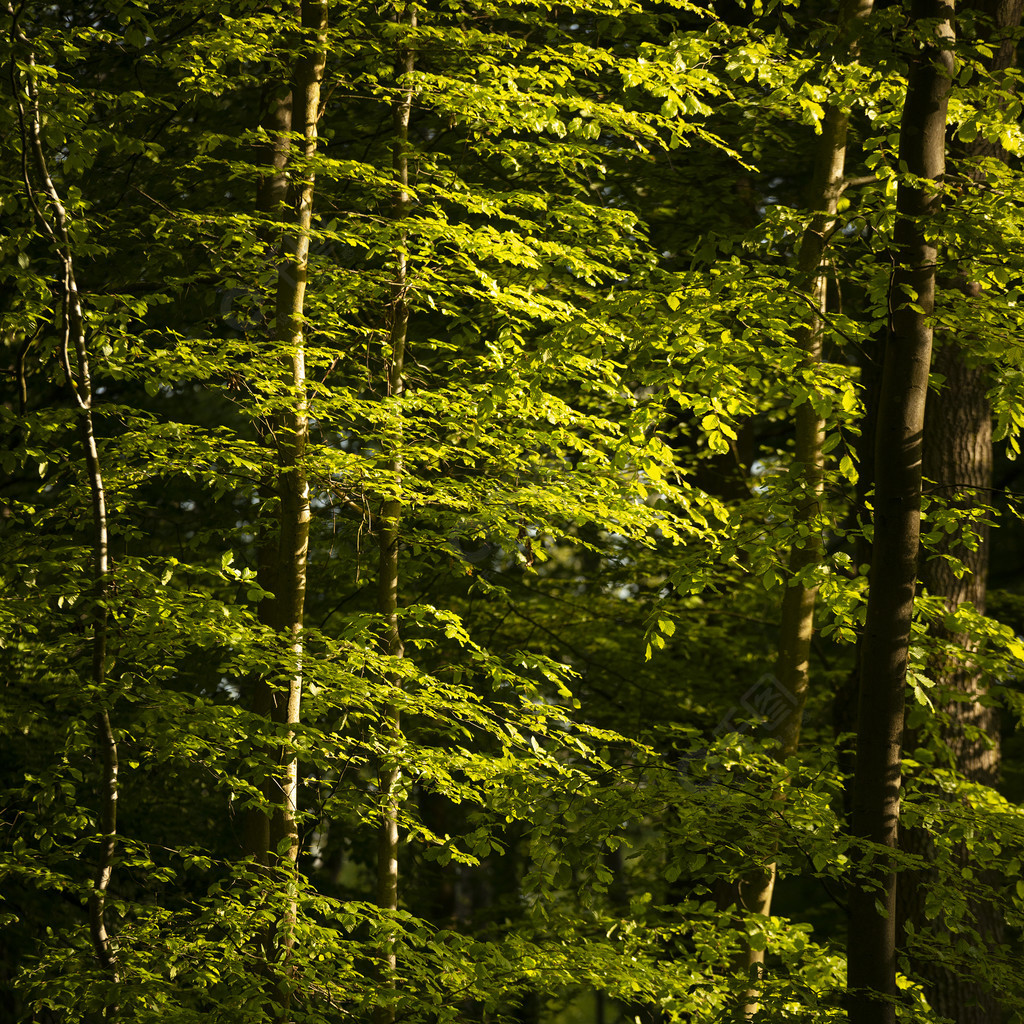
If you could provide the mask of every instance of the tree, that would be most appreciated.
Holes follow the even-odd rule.
[[[253,705],[254,715],[288,730],[264,794],[274,814],[250,812],[252,827],[247,850],[259,864],[281,863],[290,877],[290,892],[281,919],[265,938],[269,960],[276,944],[283,948],[283,976],[294,979],[293,958],[298,912],[299,807],[299,759],[293,743],[301,720],[304,671],[304,615],[310,523],[310,488],[304,459],[309,440],[305,344],[305,295],[314,204],[314,174],[311,164],[316,154],[321,101],[321,84],[326,63],[327,0],[312,0],[301,5],[300,26],[311,38],[303,38],[292,79],[271,101],[269,120],[271,171],[261,184],[261,212],[276,220],[286,220],[277,276],[273,327],[275,339],[286,358],[281,383],[285,401],[282,410],[270,420],[270,433],[276,452],[277,537],[266,537],[261,555],[260,584],[266,595],[260,600],[259,621],[286,637],[285,692],[278,691],[279,680],[264,676],[257,681]],[[290,990],[282,986],[279,997],[282,1019],[288,1019]],[[292,156],[292,132],[301,137],[298,161]]]
[[[775,675],[789,700],[780,720],[773,724],[779,743],[778,756],[784,763],[798,753],[802,718],[807,700],[818,583],[815,577],[822,563],[822,505],[824,493],[826,419],[811,395],[795,409],[795,439],[793,473],[798,476],[792,520],[798,531],[788,558],[788,574],[781,607]],[[796,259],[799,284],[806,290],[811,311],[802,339],[806,370],[812,378],[822,361],[828,309],[828,271],[825,255],[830,236],[838,230],[837,216],[840,199],[847,186],[845,174],[849,110],[834,98],[825,111],[815,151],[808,201],[812,216],[802,235]],[[844,3],[839,11],[835,47],[849,50],[851,59],[856,60],[864,22],[873,10],[871,0]],[[740,883],[741,902],[748,910],[769,917],[777,868],[771,863],[764,870]],[[739,966],[748,976],[763,969],[765,949],[747,949]],[[751,989],[742,1013],[751,1018],[757,1012],[756,989]]]
[[[931,358],[937,251],[927,227],[942,200],[938,187],[945,170],[945,138],[948,98],[954,74],[952,5],[943,2],[915,6],[915,25],[921,27],[920,51],[911,59],[900,136],[900,155],[909,177],[899,185],[895,237],[898,255],[892,279],[892,323],[886,346],[876,436],[873,552],[861,669],[852,832],[872,842],[872,850],[862,854],[859,875],[850,894],[849,1004],[851,1024],[896,1020],[895,868],[890,857],[897,841],[904,700],[917,570],[922,482],[922,437]]]
[[[107,695],[108,603],[112,596],[106,490],[93,419],[94,392],[84,313],[78,284],[68,211],[51,175],[43,141],[35,52],[20,26],[20,11],[8,5],[12,39],[24,48],[26,67],[22,84],[12,63],[12,84],[15,89],[24,186],[39,232],[52,243],[61,271],[57,288],[60,313],[60,364],[78,422],[81,449],[91,500],[92,587],[85,616],[91,640],[91,685],[101,704],[95,716],[96,740],[102,765],[101,788],[101,839],[88,906],[89,930],[96,956],[112,980],[117,981],[117,957],[107,928],[106,905],[117,841],[118,749],[105,701]]]
[[[394,489],[381,505],[379,535],[378,610],[386,625],[381,649],[387,658],[402,659],[405,653],[400,624],[400,560],[403,458],[402,413],[398,404],[405,389],[405,349],[409,330],[408,271],[405,249],[408,238],[399,234],[393,258],[393,280],[387,330],[391,350],[385,354],[385,376],[384,401],[393,403],[386,440]],[[378,771],[381,806],[377,860],[377,903],[384,911],[397,912],[399,905],[399,770],[387,748],[380,758]],[[408,41],[399,44],[396,67],[403,91],[393,101],[392,167],[396,183],[392,218],[400,225],[411,204],[409,165],[409,128],[414,96],[412,78],[415,68],[415,54]],[[394,936],[385,937],[380,982],[385,986],[395,984],[396,957]],[[385,733],[395,745],[401,740],[401,720],[398,705],[390,702],[383,711],[390,724]],[[414,30],[417,26],[416,13],[408,3],[403,11],[394,13],[395,22]],[[386,1005],[377,1014],[382,1024],[394,1024],[394,1008]],[[397,676],[390,681],[400,686]]]
[[[941,600],[941,618],[936,615],[929,627],[936,637],[957,650],[934,657],[930,667],[942,716],[939,734],[959,774],[969,782],[995,788],[999,781],[999,712],[985,697],[987,674],[971,661],[984,640],[972,629],[957,633],[948,627],[949,621],[975,614],[985,616],[989,565],[989,522],[976,518],[989,506],[993,490],[992,425],[988,370],[960,338],[942,338],[933,362],[933,372],[940,374],[943,384],[930,398],[926,418],[923,470],[936,508],[965,513],[950,533],[944,530],[920,570],[928,594]],[[931,1006],[961,1024],[996,1019],[1000,1012],[997,996],[980,983],[975,972],[955,971],[935,953],[915,956],[915,969],[925,981]],[[1020,4],[980,8],[982,34],[993,33],[993,54],[978,63],[996,76],[1015,62],[1015,45],[1009,33],[1020,25]],[[915,934],[937,931],[929,920],[928,892],[935,890],[937,870],[925,868],[904,876],[898,895],[899,925]],[[969,918],[984,948],[993,949],[1003,941],[1003,916],[995,903],[975,900]],[[900,847],[929,861],[935,858],[934,843],[925,829],[902,829]],[[985,138],[953,148],[960,162],[1001,153]],[[980,299],[981,284],[947,276],[942,287],[960,290],[968,301]],[[914,750],[927,745],[917,728],[909,731],[905,746],[914,757]],[[961,843],[952,858],[969,871],[970,853]],[[976,164],[962,171],[984,188],[984,174]]]

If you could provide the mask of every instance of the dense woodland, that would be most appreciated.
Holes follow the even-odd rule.
[[[302,0],[4,0],[0,125],[0,1021],[196,1024],[708,1024],[733,1021],[1000,1024],[1024,1021],[1024,535],[1018,455],[1024,415],[1024,148],[1017,54],[1022,0],[698,0]]]

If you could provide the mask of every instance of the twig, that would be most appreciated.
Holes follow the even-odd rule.
[[[42,330],[41,323],[34,332],[28,335],[18,349],[16,355],[16,377],[18,386],[19,408],[19,415],[24,416],[27,410],[28,398],[27,377],[25,367],[25,363],[29,349]]]

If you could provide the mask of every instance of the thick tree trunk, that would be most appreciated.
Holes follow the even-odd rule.
[[[275,100],[269,119],[273,129],[269,172],[261,188],[260,204],[285,222],[281,264],[278,273],[274,331],[285,361],[283,378],[290,405],[275,418],[278,513],[277,538],[264,578],[274,596],[260,604],[260,620],[286,636],[285,689],[280,688],[280,680],[261,679],[254,697],[254,711],[279,726],[292,727],[300,722],[303,675],[303,618],[310,519],[309,489],[303,460],[308,437],[304,311],[315,174],[308,162],[315,156],[322,79],[326,61],[327,0],[304,0],[300,8],[303,37],[295,66],[291,91]],[[298,810],[298,760],[288,741],[280,748],[266,794],[275,806],[271,819],[259,814],[248,831],[248,852],[262,864],[278,864],[295,871],[299,853]],[[288,951],[293,947],[296,903],[293,891],[279,927],[282,948]],[[288,131],[302,134],[298,162],[288,141]]]
[[[867,614],[862,654],[852,825],[853,836],[874,846],[861,851],[851,891],[848,957],[848,1003],[850,1024],[895,1024],[895,900],[896,876],[891,856],[897,844],[905,681],[917,574],[922,474],[922,444],[931,355],[937,252],[927,230],[941,200],[935,183],[944,176],[946,112],[953,73],[953,0],[917,0],[913,9],[914,25],[922,38],[915,40],[901,125],[900,160],[919,181],[901,182],[897,196],[896,263],[892,283],[892,324],[886,347],[877,430],[874,537]]]
[[[991,406],[988,400],[989,376],[984,367],[969,366],[956,343],[946,343],[935,353],[934,369],[946,379],[941,389],[930,397],[925,436],[924,473],[943,500],[949,502],[957,492],[989,499],[992,482]],[[952,554],[967,566],[968,573],[959,579],[949,562],[939,557],[929,558],[921,568],[922,581],[932,595],[941,595],[950,613],[966,602],[983,614],[986,608],[989,528],[984,523],[971,527],[981,541],[973,551],[962,544],[962,529],[949,536],[938,553]],[[998,780],[999,749],[977,736],[976,729],[988,736],[996,736],[997,711],[973,701],[949,701],[944,710],[952,717],[946,738],[960,771],[974,781],[991,786]],[[983,691],[979,673],[969,660],[957,658],[935,665],[932,674],[940,692],[967,694],[976,699]],[[969,652],[973,645],[969,637],[935,626],[932,631]]]
[[[936,354],[934,368],[946,380],[938,393],[930,397],[925,432],[924,473],[943,501],[954,502],[958,493],[976,493],[986,500],[992,484],[991,409],[987,394],[990,381],[987,368],[969,361],[957,339],[947,338]],[[971,638],[953,633],[936,624],[932,632],[962,649],[966,656],[934,663],[931,672],[947,723],[942,734],[959,772],[970,781],[991,786],[999,779],[998,712],[977,701],[984,691],[982,675],[970,662]],[[989,557],[987,525],[974,526],[980,543],[973,549],[963,546],[962,529],[947,537],[938,554],[953,554],[969,569],[966,575],[959,579],[945,559],[932,556],[922,567],[921,578],[930,594],[942,597],[949,613],[968,602],[981,614],[985,611]],[[913,959],[914,974],[922,980],[931,1007],[958,1024],[988,1024],[1001,1017],[998,1000],[973,979],[930,958]],[[1021,25],[1022,0],[990,0],[976,6],[991,22],[982,29],[994,28],[996,49],[988,64],[993,73],[1015,66],[1016,48],[1013,33]],[[937,884],[936,871],[927,867],[907,874],[899,887],[899,923],[910,921],[918,932],[941,926],[941,920],[930,922],[925,912],[925,896]],[[995,946],[1003,940],[1003,921],[998,907],[980,902],[972,905],[973,923],[984,946]],[[934,854],[933,842],[925,829],[901,831],[901,848],[930,860]],[[1000,147],[984,139],[970,145],[963,156],[1005,156]],[[962,845],[957,851],[958,860],[966,867],[970,856]],[[969,295],[977,295],[977,287],[969,283],[955,282]],[[967,695],[970,701],[949,699],[956,694]]]
[[[401,399],[404,389],[404,363],[409,320],[407,264],[403,233],[394,252],[394,275],[389,315],[385,402],[389,405],[386,443],[390,449],[391,494],[383,501],[380,516],[377,609],[384,621],[382,652],[390,658],[403,658],[404,648],[399,625],[400,548],[402,507],[401,484],[403,471],[402,446],[403,436]],[[377,861],[377,904],[390,913],[398,909],[399,835],[398,825],[400,769],[386,750],[377,769],[380,800]],[[392,165],[396,186],[392,216],[397,223],[403,221],[410,203],[408,138],[413,96],[411,79],[415,61],[413,49],[407,45],[400,50],[395,66],[401,89],[392,107],[393,129]],[[382,988],[393,988],[397,965],[394,934],[389,932],[384,936],[379,973]],[[401,735],[400,709],[391,701],[383,709],[381,744],[387,747],[396,747]],[[389,1000],[377,1007],[375,1018],[377,1024],[394,1024],[395,1004]],[[394,20],[415,29],[417,17],[410,4]],[[387,680],[392,687],[400,683],[396,675]]]
[[[783,760],[796,753],[799,745],[801,722],[807,694],[817,586],[805,584],[802,577],[807,569],[820,561],[822,550],[819,519],[823,491],[825,423],[809,400],[797,407],[794,475],[799,478],[799,493],[794,506],[794,526],[807,525],[806,542],[791,549],[788,562],[788,585],[783,597],[775,671],[776,680],[789,696],[788,711],[775,728],[780,744],[779,757]],[[824,324],[820,314],[827,310],[827,276],[824,258],[829,236],[834,227],[845,169],[849,111],[831,105],[826,112],[816,151],[808,204],[814,214],[803,235],[797,259],[799,283],[805,289],[815,311],[801,335],[804,367],[813,372],[821,361]],[[777,868],[773,863],[739,882],[740,905],[750,912],[770,916]],[[873,0],[847,0],[840,11],[838,33],[840,43],[856,58],[858,29],[873,9]],[[758,1012],[758,991],[755,984],[765,959],[765,950],[747,947],[742,951],[739,968],[752,984],[744,996],[742,1017],[751,1018]]]

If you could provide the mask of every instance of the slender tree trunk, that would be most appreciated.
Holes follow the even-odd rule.
[[[394,252],[394,274],[389,315],[385,402],[387,408],[386,442],[389,447],[390,492],[383,502],[380,517],[377,609],[384,621],[382,652],[391,659],[403,658],[404,649],[399,622],[400,545],[403,504],[401,489],[403,470],[402,446],[403,436],[401,400],[404,389],[404,366],[409,317],[405,232],[401,232]],[[386,751],[378,767],[380,802],[377,861],[377,906],[390,913],[398,909],[399,844],[398,813],[399,768]],[[410,44],[401,47],[396,64],[400,90],[392,109],[393,126],[392,163],[396,186],[392,214],[394,221],[402,222],[410,205],[408,139],[414,89],[411,80],[415,58]],[[384,937],[379,974],[381,987],[393,988],[397,964],[394,934],[389,931]],[[390,701],[383,709],[381,744],[394,748],[402,737],[399,706]],[[395,1002],[387,1000],[376,1008],[376,1024],[394,1024]],[[410,3],[394,14],[395,22],[416,28],[416,15]],[[400,683],[396,674],[387,681],[393,687]]]
[[[270,139],[265,149],[268,171],[261,180],[257,192],[257,210],[278,222],[287,215],[288,185],[287,167],[290,153],[293,112],[293,92],[290,84],[271,97],[269,108],[262,125]],[[277,614],[276,597],[281,585],[278,580],[281,546],[278,531],[263,529],[259,546],[259,582],[262,588],[276,596],[260,602],[259,617],[262,622],[278,627],[280,618]],[[245,850],[261,865],[268,867],[272,859],[271,824],[273,814],[268,815],[259,809],[251,809],[246,816]],[[257,681],[253,697],[253,712],[262,718],[271,719],[276,705],[275,691],[266,678]],[[272,469],[268,467],[264,472],[260,487],[262,501],[269,502],[278,496],[279,458]],[[263,784],[263,792],[269,806],[273,807],[279,802],[281,787],[270,768]],[[263,442],[269,444],[275,430],[263,429]],[[278,328],[275,303],[275,314],[271,330],[277,335]],[[279,510],[279,518],[283,513],[283,505]]]
[[[50,239],[62,268],[59,290],[61,305],[60,363],[78,416],[79,433],[90,491],[92,511],[93,600],[90,608],[91,648],[91,684],[98,706],[95,721],[101,766],[100,813],[101,839],[88,906],[90,933],[96,957],[116,983],[119,973],[117,954],[106,924],[106,903],[117,845],[117,808],[119,792],[117,742],[106,703],[107,676],[108,605],[111,595],[108,518],[105,487],[93,420],[93,390],[84,314],[76,277],[74,254],[70,238],[67,211],[50,173],[42,139],[42,118],[35,78],[35,57],[32,45],[18,23],[24,5],[17,11],[8,3],[12,37],[26,49],[27,72],[20,76],[12,59],[10,69],[21,134],[23,180],[27,197],[44,236]],[[41,206],[37,191],[45,197]]]
[[[919,181],[900,183],[897,199],[896,252],[891,296],[892,320],[886,347],[877,432],[874,540],[862,658],[852,825],[853,835],[874,845],[860,854],[851,893],[848,962],[848,1003],[850,1024],[895,1024],[895,900],[896,876],[891,856],[897,842],[905,682],[918,561],[924,419],[931,355],[937,252],[927,230],[941,199],[935,183],[944,176],[946,113],[953,72],[954,7],[952,0],[916,0],[912,14],[921,38],[914,41],[901,126],[900,159]]]
[[[788,696],[788,711],[776,727],[782,761],[798,750],[802,716],[807,696],[817,586],[804,583],[804,573],[821,560],[822,548],[819,518],[823,491],[825,422],[808,400],[797,408],[794,475],[799,476],[799,496],[794,509],[794,526],[807,525],[807,536],[802,546],[794,545],[788,559],[788,584],[782,602],[775,677]],[[798,281],[807,292],[815,311],[801,335],[804,367],[812,371],[821,363],[824,324],[820,314],[827,310],[827,274],[823,259],[830,233],[834,228],[844,178],[849,111],[832,105],[827,110],[815,154],[814,170],[807,201],[814,214],[802,237],[797,259]],[[773,863],[739,882],[740,902],[747,910],[765,916],[770,916],[777,866]],[[858,49],[858,29],[871,12],[874,0],[846,0],[839,14],[838,42],[856,56]],[[752,984],[744,996],[743,1018],[752,1018],[758,1011],[758,989],[754,986],[765,959],[765,950],[746,947],[741,955],[740,968]]]
[[[303,675],[303,619],[310,520],[309,486],[303,461],[308,437],[304,312],[315,176],[309,162],[316,155],[321,86],[326,60],[327,0],[304,0],[300,7],[303,36],[295,66],[291,91],[275,99],[269,118],[273,129],[269,172],[261,188],[261,204],[285,220],[281,262],[278,273],[274,330],[284,358],[283,382],[290,400],[287,408],[275,417],[273,435],[277,448],[278,525],[276,549],[271,549],[266,581],[274,596],[260,604],[260,620],[286,636],[285,688],[278,679],[261,679],[254,698],[254,710],[289,731],[276,759],[275,772],[267,792],[275,807],[271,819],[258,815],[248,831],[249,852],[261,863],[285,866],[295,879],[299,852],[298,809],[298,760],[291,746],[292,728],[300,722]],[[296,892],[294,885],[278,931],[286,960],[294,943]],[[285,133],[301,134],[298,162]]]

